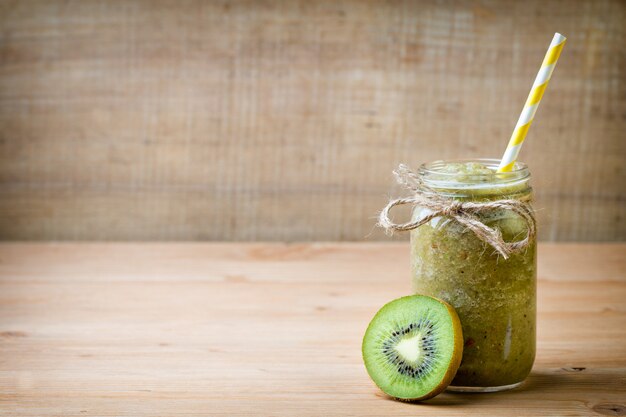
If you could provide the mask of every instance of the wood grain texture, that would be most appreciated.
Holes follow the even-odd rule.
[[[14,416],[210,415],[215,416],[409,416],[422,415],[557,416],[624,415],[626,392],[626,244],[541,244],[539,250],[538,313],[538,352],[534,368],[525,385],[513,391],[480,395],[445,393],[422,405],[399,403],[386,398],[369,379],[361,361],[360,342],[369,320],[384,303],[410,292],[407,244],[121,244],[0,244],[0,414]]]
[[[626,223],[623,219],[626,148],[625,27],[626,3],[618,0],[544,1],[304,1],[5,1],[0,2],[0,239],[167,240],[344,240],[387,239],[373,227],[373,218],[394,191],[391,171],[400,161],[415,165],[428,160],[465,157],[500,157],[554,31],[562,32],[569,38],[521,156],[533,171],[542,240],[625,240]]]

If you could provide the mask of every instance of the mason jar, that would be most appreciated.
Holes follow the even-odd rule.
[[[506,259],[490,245],[452,218],[441,216],[411,231],[412,288],[414,292],[443,299],[455,307],[461,321],[464,339],[464,350],[461,365],[449,389],[453,391],[499,391],[513,388],[521,384],[531,371],[535,356],[536,334],[536,242],[533,234],[527,246]],[[459,201],[482,202],[509,199],[530,202],[532,190],[529,184],[530,174],[526,165],[517,162],[512,172],[500,174],[483,171],[460,173],[446,169],[453,164],[485,166],[495,171],[500,160],[478,159],[458,161],[439,161],[422,165],[417,174],[425,186],[438,195]],[[528,225],[525,220],[510,210],[490,209],[475,215],[486,225],[500,230],[506,242],[519,241],[528,234]],[[412,220],[418,220],[432,212],[425,208],[415,207]]]

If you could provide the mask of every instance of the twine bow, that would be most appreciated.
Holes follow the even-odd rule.
[[[444,216],[453,219],[473,232],[477,237],[491,246],[506,259],[512,254],[527,247],[536,234],[536,223],[532,209],[528,201],[508,199],[484,202],[464,202],[444,197],[438,194],[431,188],[425,185],[421,178],[405,165],[401,164],[394,173],[398,182],[414,193],[413,196],[395,199],[389,202],[379,215],[379,226],[385,228],[387,232],[413,230],[429,222],[434,218]],[[498,209],[509,210],[520,216],[527,223],[527,234],[522,240],[511,242],[505,242],[499,229],[487,227],[476,215]],[[389,212],[393,207],[407,204],[422,207],[432,212],[417,220],[399,224],[394,223],[389,216]]]

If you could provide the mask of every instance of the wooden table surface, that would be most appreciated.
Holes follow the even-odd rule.
[[[465,394],[445,393],[423,404],[406,404],[387,399],[370,381],[360,358],[361,338],[372,315],[387,301],[409,293],[408,244],[43,244],[7,243],[0,246],[0,414],[14,416],[214,415],[357,416],[474,415],[626,415],[626,244],[544,244],[539,247],[538,328],[538,354],[532,374],[523,386],[513,391],[491,394]]]

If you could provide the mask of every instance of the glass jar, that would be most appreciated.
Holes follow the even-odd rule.
[[[490,246],[453,219],[446,217],[436,217],[429,222],[411,231],[412,285],[414,292],[433,296],[444,300],[454,306],[461,321],[465,343],[462,363],[449,389],[453,391],[498,391],[513,388],[521,384],[531,371],[535,356],[536,332],[536,243],[534,237],[527,247],[505,259]],[[532,191],[529,184],[530,174],[525,164],[517,163],[512,172],[501,174],[469,173],[459,179],[458,173],[448,173],[445,168],[452,163],[478,163],[495,170],[500,160],[479,159],[459,161],[442,161],[421,165],[418,175],[425,185],[440,195],[460,201],[481,202],[506,199],[530,200]],[[511,211],[497,209],[476,216],[487,226],[500,229],[506,242],[523,239],[527,233],[528,226],[524,220]],[[415,207],[413,221],[432,213],[426,208]]]

